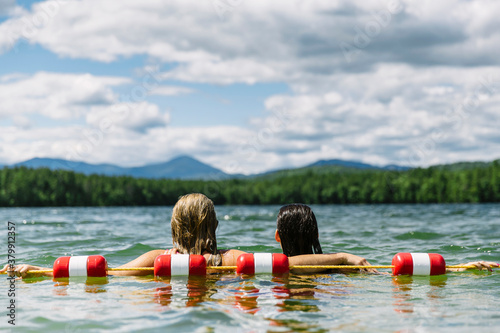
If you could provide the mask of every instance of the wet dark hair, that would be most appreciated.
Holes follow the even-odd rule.
[[[282,207],[278,213],[277,222],[277,228],[279,236],[281,240],[281,244],[284,254],[288,256],[292,256],[304,254],[321,254],[322,252],[318,237],[318,228],[316,218],[310,207],[303,204],[290,204]]]

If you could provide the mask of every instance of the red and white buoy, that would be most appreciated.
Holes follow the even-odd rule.
[[[160,255],[155,259],[154,266],[154,275],[162,277],[175,276],[189,276],[191,275],[206,276],[206,261],[203,255],[175,254],[174,255],[166,254],[164,255]]]
[[[237,265],[236,272],[239,274],[246,274],[250,275],[262,273],[279,274],[284,274],[289,272],[289,263],[288,258],[286,255],[279,253],[257,253],[253,254],[249,253],[239,255],[237,261]]]
[[[107,274],[107,263],[105,258],[100,255],[93,255],[89,256],[67,256],[56,259],[53,266],[53,277],[56,278],[81,277],[105,277]]]
[[[392,269],[393,275],[441,275],[446,273],[446,264],[444,258],[440,254],[434,253],[398,253],[393,257],[392,264],[394,266]]]

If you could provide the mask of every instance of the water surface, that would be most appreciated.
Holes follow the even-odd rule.
[[[105,279],[57,281],[47,278],[18,281],[16,285],[16,331],[101,332],[148,331],[197,332],[323,332],[335,331],[356,332],[445,332],[496,331],[500,325],[500,272],[491,273],[471,271],[436,277],[393,277],[389,275],[341,274],[322,274],[310,276],[291,276],[287,278],[262,275],[250,278],[228,274],[196,278],[178,278],[157,282],[151,277],[109,277]],[[453,205],[394,205],[312,206],[319,223],[321,244],[324,252],[347,252],[366,257],[372,264],[389,265],[396,252],[436,252],[442,254],[449,265],[475,260],[500,261],[500,204],[480,205],[457,204]],[[109,208],[1,208],[0,215],[6,241],[8,220],[16,223],[16,258],[19,262],[51,267],[56,258],[65,255],[104,255],[110,267],[117,267],[152,249],[171,247],[170,219],[172,207],[113,207]],[[275,219],[280,206],[222,206],[216,208],[219,221],[217,236],[219,248],[234,248],[252,252],[280,252],[279,244],[274,241]],[[1,306],[5,309],[10,299],[7,295],[8,283],[2,278]],[[9,329],[8,317],[3,314],[0,327]],[[3,260],[2,264],[6,262],[7,244],[4,240]]]

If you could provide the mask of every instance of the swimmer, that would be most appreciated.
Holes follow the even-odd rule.
[[[207,266],[235,266],[238,256],[246,252],[233,249],[217,249],[216,231],[218,223],[213,202],[209,198],[202,194],[198,193],[193,193],[182,196],[174,206],[171,221],[173,248],[166,250],[154,250],[146,253],[134,260],[120,267],[153,267],[155,258],[159,255],[164,254],[194,254],[203,255],[207,262]],[[115,273],[121,273],[113,275],[145,275],[152,274],[149,272],[130,271],[126,272],[112,272]]]
[[[203,255],[207,261],[207,266],[234,266],[239,255],[246,252],[236,250],[221,250],[217,248],[217,243],[215,234],[218,223],[213,202],[209,198],[202,194],[196,193],[192,193],[179,198],[173,209],[171,221],[173,248],[168,250],[160,249],[150,251],[123,265],[117,268],[140,267],[154,267],[154,262],[157,256],[164,254],[174,254],[179,253]],[[27,270],[51,270],[47,268],[29,265],[18,265],[13,270],[9,270],[7,265],[2,271],[6,270],[11,275],[15,275],[19,277],[26,277]],[[150,275],[151,271],[112,271],[107,273],[111,275],[129,276]],[[47,276],[52,276],[52,273],[42,273]]]
[[[322,255],[322,249],[319,240],[319,233],[316,218],[312,210],[309,206],[302,204],[291,204],[281,207],[277,219],[277,228],[275,234],[275,239],[281,246],[284,254],[290,257],[307,254],[317,254],[317,261],[326,262],[330,262],[316,265],[345,265],[368,266],[370,265],[366,259],[347,253],[337,253],[326,255]],[[485,269],[492,271],[492,267],[499,267],[499,263],[481,261],[471,262],[462,265],[474,266],[480,270]],[[359,271],[365,272],[378,273],[375,269],[366,268]],[[448,268],[447,271],[463,271],[467,268]]]

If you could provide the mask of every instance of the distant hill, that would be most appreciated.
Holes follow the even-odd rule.
[[[73,171],[77,173],[82,173],[87,175],[92,174],[98,174],[112,176],[123,175],[127,174],[127,169],[113,165],[109,164],[100,164],[96,165],[83,162],[77,162],[60,159],[44,158],[34,158],[29,160],[12,165],[15,166],[23,166],[34,169],[41,168],[48,168],[52,170],[66,170]]]
[[[403,171],[408,170],[411,168],[404,166],[392,165],[388,165],[383,167],[367,164],[360,162],[352,161],[348,161],[336,159],[332,159],[330,160],[320,160],[314,163],[307,166],[307,167],[328,166],[339,166],[358,169],[369,169],[392,170],[396,170]]]
[[[371,170],[388,171],[386,170],[406,171],[412,168],[397,165],[377,166],[355,161],[349,161],[337,159],[327,160],[321,160],[303,167],[270,171],[248,176],[227,174],[220,170],[197,160],[189,156],[180,156],[166,162],[138,167],[125,168],[110,164],[93,164],[48,158],[34,158],[11,166],[23,166],[35,169],[45,167],[54,170],[68,170],[88,175],[95,174],[110,176],[129,176],[137,178],[146,178],[157,179],[161,178],[186,180],[190,179],[217,180],[232,178],[266,178],[270,179],[278,177],[298,175],[305,173],[321,174],[332,173],[350,173]],[[437,165],[432,167],[452,171],[458,171],[481,167],[488,167],[492,162],[460,162],[451,164]],[[500,159],[495,161],[500,164]]]
[[[306,173],[320,174],[335,173],[349,173],[358,172],[366,170],[370,170],[389,171],[387,170],[405,171],[411,169],[410,167],[395,165],[389,165],[381,167],[354,161],[350,161],[335,159],[330,160],[320,160],[316,162],[300,168],[275,170],[263,173],[252,177],[274,179],[272,178],[298,175]]]
[[[13,165],[14,166],[23,166],[35,169],[45,167],[54,170],[68,170],[88,175],[93,174],[97,174],[111,176],[128,176],[140,178],[159,178],[182,179],[224,179],[230,176],[220,170],[210,166],[188,156],[181,156],[164,163],[148,165],[140,167],[125,168],[109,164],[90,164],[83,162],[76,162],[59,159],[43,158],[35,158]]]
[[[468,170],[478,168],[485,168],[489,167],[492,163],[500,163],[500,159],[490,162],[460,162],[449,164],[443,164],[432,166],[432,168],[434,168],[451,171],[457,171]]]
[[[164,163],[149,165],[141,167],[130,168],[130,175],[134,177],[151,178],[166,178],[189,179],[224,179],[230,177],[230,176],[222,171],[188,156],[181,156]]]
[[[349,167],[347,168],[367,169],[377,169],[379,168],[372,165],[354,161],[348,161],[336,159],[331,159],[333,160],[320,160],[316,162],[306,166],[307,167],[328,166],[334,165],[338,166]]]

